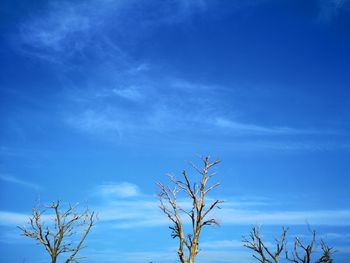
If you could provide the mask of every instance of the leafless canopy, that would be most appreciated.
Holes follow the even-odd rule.
[[[210,191],[219,186],[219,183],[207,186],[208,181],[217,173],[209,173],[209,170],[214,166],[220,162],[220,159],[210,163],[209,157],[202,158],[203,166],[201,169],[192,163],[192,167],[200,174],[201,178],[200,182],[192,184],[185,170],[182,173],[182,179],[180,180],[169,174],[168,175],[172,183],[172,187],[163,185],[162,183],[158,183],[161,190],[159,194],[160,204],[160,209],[165,213],[172,223],[171,229],[173,238],[179,238],[179,243],[178,254],[179,258],[182,263],[193,263],[199,251],[199,239],[202,228],[207,225],[218,225],[217,221],[213,218],[208,217],[210,212],[215,208],[220,208],[218,205],[224,201],[218,200],[214,200],[208,205],[204,202],[207,200],[206,196]],[[192,204],[188,210],[178,205],[178,195],[180,192],[184,193],[190,200]],[[183,220],[184,215],[188,217],[191,223],[191,228],[190,233],[186,234],[184,229]]]
[[[297,263],[311,263],[311,255],[314,249],[314,246],[316,237],[316,233],[313,229],[312,233],[312,237],[310,243],[306,245],[301,242],[300,238],[296,237],[294,243],[293,249],[291,258],[289,255],[287,250],[286,252],[286,259],[292,262]]]
[[[328,246],[322,239],[320,243],[322,251],[322,256],[315,262],[318,263],[333,263],[333,259],[331,258],[334,253],[338,251],[332,247]]]
[[[243,245],[257,253],[252,255],[254,256],[253,257],[262,263],[278,263],[279,261],[279,257],[282,252],[285,248],[286,244],[286,239],[287,229],[283,227],[282,233],[280,239],[275,239],[276,248],[273,252],[270,248],[268,248],[266,243],[262,240],[262,235],[259,227],[253,227],[248,237],[243,237]]]
[[[58,256],[64,253],[67,255],[66,258],[65,263],[74,262],[78,263],[83,257],[76,257],[77,253],[83,248],[83,244],[92,227],[96,221],[96,217],[95,213],[88,210],[78,213],[76,210],[76,206],[69,206],[67,210],[63,211],[60,211],[60,202],[58,201],[46,206],[45,210],[41,211],[37,208],[33,208],[33,213],[29,220],[27,227],[19,227],[22,233],[22,235],[37,240],[39,244],[43,245],[51,258],[51,263],[56,263]],[[80,237],[75,235],[77,228],[81,228],[81,232]],[[50,215],[45,215],[46,210],[53,211]]]
[[[293,244],[293,248],[290,254],[289,251],[288,252],[286,239],[287,229],[283,227],[282,233],[280,239],[275,239],[276,249],[275,251],[271,251],[267,246],[267,242],[262,239],[262,235],[259,227],[253,227],[250,233],[249,237],[243,237],[243,245],[248,248],[252,250],[257,254],[252,255],[255,259],[262,263],[278,263],[280,258],[281,253],[284,251],[286,260],[295,263],[311,263],[312,259],[312,255],[315,251],[316,241],[316,231],[309,228],[311,235],[311,240],[307,243],[303,243],[299,237],[295,237]],[[331,257],[336,251],[333,247],[329,247],[322,239],[320,243],[322,251],[322,256],[317,260],[313,262],[317,263],[333,263]]]

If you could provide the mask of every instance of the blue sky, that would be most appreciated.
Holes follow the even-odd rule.
[[[157,207],[157,181],[166,182],[165,173],[180,174],[182,169],[189,169],[188,160],[198,161],[197,155],[209,155],[222,160],[217,178],[222,184],[210,198],[217,197],[226,200],[222,210],[215,212],[222,226],[204,231],[199,263],[252,262],[251,253],[241,247],[241,236],[248,233],[251,225],[262,224],[267,239],[278,235],[282,225],[290,227],[290,237],[307,233],[306,221],[316,230],[319,236],[338,248],[335,262],[344,263],[350,261],[350,135],[350,61],[350,2],[346,0],[253,0],[241,1],[191,0],[139,1],[135,0],[37,1],[4,1],[0,3],[0,126],[0,262],[48,262],[44,249],[19,236],[16,226],[23,224],[37,200],[44,204],[59,199],[67,204],[77,202],[98,212],[101,218],[86,242],[88,246],[81,254],[89,257],[84,262],[177,262],[176,241],[171,239],[167,221]]]

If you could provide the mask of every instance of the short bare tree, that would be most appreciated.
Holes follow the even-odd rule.
[[[259,227],[253,227],[250,233],[249,237],[243,237],[243,245],[248,248],[254,251],[253,257],[262,263],[278,263],[280,259],[280,256],[283,251],[285,252],[285,259],[291,262],[296,263],[312,263],[312,255],[315,251],[316,237],[316,231],[309,228],[311,234],[311,240],[307,243],[303,243],[299,237],[295,237],[293,245],[293,249],[291,253],[287,250],[287,244],[286,239],[287,229],[283,227],[282,233],[280,239],[275,239],[276,249],[275,251],[271,251],[268,247],[268,242],[266,242],[262,239],[262,235]],[[321,241],[322,256],[319,259],[313,262],[320,263],[333,263],[333,259],[330,258],[336,251],[333,247],[329,247],[322,239]]]
[[[289,255],[287,250],[286,252],[286,259],[294,263],[311,263],[312,261],[312,255],[315,251],[316,236],[316,232],[317,231],[309,229],[312,234],[311,241],[307,244],[303,244],[299,237],[295,237],[292,254],[291,258]],[[334,260],[330,257],[337,251],[332,247],[328,246],[322,239],[320,242],[322,252],[322,256],[314,262],[319,263],[332,263],[333,261]]]
[[[23,236],[25,236],[37,240],[39,244],[43,245],[51,258],[51,263],[56,263],[58,256],[64,253],[67,255],[64,263],[74,262],[78,263],[83,257],[77,257],[77,253],[83,248],[83,244],[92,227],[96,221],[96,214],[87,209],[82,212],[77,212],[76,206],[70,206],[65,210],[60,212],[60,202],[58,201],[47,206],[44,210],[40,211],[37,207],[33,208],[33,214],[29,218],[28,227],[19,227]],[[81,232],[80,236],[75,235],[78,228],[80,228]],[[45,214],[48,210],[53,212],[50,214]]]
[[[294,263],[311,263],[311,254],[312,254],[314,250],[314,246],[316,238],[316,233],[313,229],[312,232],[312,236],[311,241],[307,244],[303,244],[300,239],[299,237],[295,237],[294,245],[293,247],[292,256],[289,256],[288,251],[286,251],[286,259]]]
[[[332,255],[336,252],[338,251],[332,247],[329,246],[322,240],[321,239],[320,243],[322,251],[322,256],[315,262],[318,263],[333,263]]]
[[[173,175],[169,174],[168,175],[173,186],[165,186],[161,183],[157,183],[162,191],[159,193],[160,205],[160,209],[165,213],[172,223],[171,229],[173,238],[179,238],[179,243],[178,254],[179,258],[182,263],[195,263],[195,258],[199,252],[199,240],[201,232],[204,226],[211,225],[216,225],[219,223],[213,218],[208,218],[210,212],[215,208],[220,208],[218,205],[224,201],[218,200],[213,200],[208,206],[206,203],[208,193],[220,184],[216,183],[210,186],[207,186],[208,181],[217,173],[209,173],[210,169],[220,162],[220,160],[216,160],[211,163],[209,157],[202,158],[203,164],[202,168],[197,167],[195,164],[191,163],[192,167],[200,174],[201,178],[199,183],[194,183],[192,184],[186,171],[183,171],[181,180],[176,179]],[[183,192],[191,202],[190,208],[186,209],[179,205],[178,194]],[[190,232],[185,234],[183,217],[188,217],[191,227]]]
[[[286,239],[287,229],[283,227],[282,233],[280,239],[275,239],[276,250],[272,251],[268,246],[262,239],[262,235],[259,227],[253,227],[248,237],[243,237],[243,245],[248,248],[254,251],[257,254],[253,254],[253,257],[262,263],[278,263],[280,255],[286,246]]]

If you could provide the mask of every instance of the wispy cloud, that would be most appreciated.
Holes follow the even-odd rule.
[[[344,226],[348,226],[350,221],[350,210],[325,210],[303,211],[287,211],[289,210],[279,211],[273,210],[268,212],[264,211],[254,210],[241,210],[235,209],[227,208],[217,213],[219,220],[224,224],[247,224],[248,221],[251,224],[280,225],[303,225],[307,222],[314,225],[323,225]]]
[[[48,60],[52,62],[64,62],[76,56],[82,59],[87,56],[104,57],[111,54],[123,53],[116,43],[130,39],[137,38],[151,30],[160,24],[169,24],[178,23],[198,12],[202,12],[206,10],[208,5],[206,0],[184,1],[160,1],[156,3],[133,0],[129,1],[88,0],[83,2],[59,1],[51,1],[39,11],[25,18],[23,23],[19,27],[20,36],[19,37],[21,50],[25,53],[39,58]],[[138,23],[134,21],[144,20],[144,23]],[[134,30],[127,30],[133,26]]]
[[[214,250],[230,249],[241,248],[242,246],[242,241],[240,240],[211,240],[213,241],[203,242],[201,244],[201,248],[205,249]]]
[[[139,189],[136,185],[128,183],[110,184],[104,184],[94,189],[95,194],[91,196],[96,200],[91,203],[91,209],[99,213],[99,220],[98,229],[128,229],[165,227],[171,223],[158,207],[159,203],[155,196],[145,195],[141,195]],[[350,210],[326,210],[292,211],[285,209],[275,208],[271,202],[267,202],[263,204],[259,203],[255,204],[256,200],[248,200],[240,201],[238,197],[236,203],[227,199],[221,210],[217,210],[211,215],[217,218],[222,227],[229,226],[244,225],[249,226],[254,224],[273,225],[283,225],[287,226],[298,225],[303,225],[307,222],[313,225],[349,226],[350,218]],[[241,243],[237,240],[228,240],[207,240],[202,243],[202,247],[209,252],[214,251],[225,251],[239,249]],[[23,213],[18,213],[7,211],[0,211],[0,225],[11,227],[25,224],[28,219],[28,215]],[[186,199],[178,199],[178,205],[184,208],[192,205]],[[189,220],[183,219],[186,226],[190,224]],[[49,220],[51,215],[47,214],[44,219]],[[103,197],[103,199],[96,198],[96,193]],[[333,234],[329,234],[326,238],[330,238]]]
[[[174,140],[174,134],[182,134],[177,140],[192,144],[196,142],[193,138],[204,138],[209,145],[212,139],[215,148],[222,143],[226,145],[232,145],[231,149],[239,151],[283,151],[287,152],[308,151],[328,151],[333,149],[348,150],[350,144],[343,139],[337,140],[340,135],[336,130],[312,127],[296,127],[285,125],[264,125],[252,122],[244,121],[244,109],[236,109],[226,98],[231,98],[235,91],[231,88],[213,85],[208,83],[197,83],[178,78],[162,77],[162,73],[148,69],[152,78],[143,72],[130,74],[126,73],[119,78],[121,83],[114,76],[110,87],[94,83],[88,91],[79,89],[66,97],[67,103],[66,111],[61,115],[65,124],[83,134],[99,137],[105,140],[117,143],[127,143],[137,141],[142,144],[150,142],[147,138],[152,137],[156,134],[164,135],[156,139],[167,140],[168,135]],[[236,118],[237,112],[241,113],[240,117]],[[228,91],[231,96],[224,96]]]
[[[111,59],[124,61],[126,55],[111,39],[106,33],[109,25],[113,24],[113,27],[123,28],[120,22],[116,23],[116,20],[109,24],[111,17],[120,16],[123,11],[123,6],[127,5],[128,1],[113,1],[103,0],[101,1],[89,0],[84,2],[58,1],[50,1],[47,5],[43,5],[41,10],[23,18],[23,23],[19,25],[19,33],[14,45],[22,54],[55,63],[56,65],[62,65],[66,68],[75,67],[74,63],[70,63],[71,59],[79,58],[82,61],[88,61],[88,59],[101,60]]]
[[[31,188],[36,190],[40,189],[40,186],[36,184],[26,181],[23,180],[18,178],[11,175],[5,174],[0,174],[0,180],[11,183],[26,187]]]
[[[315,130],[289,127],[269,127],[237,120],[232,116],[236,110],[226,101],[224,96],[225,92],[233,92],[232,88],[219,87],[209,84],[192,82],[176,78],[162,77],[162,72],[151,71],[152,78],[148,78],[147,74],[141,73],[131,75],[126,72],[121,78],[121,84],[113,84],[109,87],[100,88],[99,84],[95,82],[94,87],[88,92],[75,93],[70,99],[74,102],[74,108],[70,109],[65,117],[65,122],[72,127],[85,133],[99,135],[105,138],[114,138],[118,140],[130,136],[146,135],[153,132],[166,133],[180,131],[188,135],[200,133],[205,135],[219,134],[229,136],[293,136],[317,134],[330,134],[331,132],[320,132]],[[79,98],[82,107],[78,107],[75,98]],[[118,78],[112,83],[119,83]],[[127,78],[129,82],[125,83]]]
[[[263,138],[260,142],[245,142],[242,148],[276,150],[311,150],[322,148],[343,147],[336,143],[293,141],[285,141],[287,137],[299,138],[305,135],[328,135],[332,132],[321,132],[309,127],[296,127],[291,124],[279,124],[265,125],[243,118],[236,118],[236,112],[244,114],[244,109],[235,109],[232,102],[235,87],[221,87],[214,83],[201,83],[178,77],[174,77],[172,73],[162,69],[162,65],[155,65],[148,61],[135,61],[128,53],[127,48],[121,48],[121,43],[139,41],[143,34],[148,35],[156,26],[182,22],[196,14],[210,11],[218,5],[213,1],[200,0],[192,1],[163,1],[157,2],[90,0],[82,2],[50,2],[43,12],[28,17],[20,27],[21,48],[34,55],[50,57],[63,63],[62,71],[73,68],[74,73],[86,72],[82,82],[63,79],[65,87],[60,103],[64,112],[60,112],[64,124],[80,133],[119,143],[135,141],[149,142],[148,138],[156,134],[173,136],[175,134],[182,134],[175,139],[193,144],[193,138],[212,138],[215,142],[243,144],[236,137]],[[230,8],[237,9],[248,7],[264,2],[264,0],[253,0],[251,1],[234,1]],[[279,136],[283,138],[279,141],[269,141]],[[76,63],[77,59],[81,62],[77,71]],[[135,23],[135,21],[146,21],[143,23]],[[166,136],[158,137],[166,140]]]
[[[28,216],[27,214],[11,212],[4,211],[0,211],[0,225],[6,226],[10,226],[23,225],[26,221],[27,223]]]
[[[112,92],[118,96],[119,96],[126,99],[138,101],[138,100],[142,99],[142,95],[137,87],[133,86],[130,87],[118,89],[112,89]]]
[[[107,135],[111,135],[115,138],[120,138],[125,130],[127,124],[123,123],[122,119],[118,120],[117,117],[111,118],[107,112],[100,112],[93,110],[85,110],[78,115],[74,115],[66,117],[65,123],[81,131],[89,134],[106,136]]]
[[[145,251],[140,251],[128,252],[109,249],[103,249],[99,250],[93,249],[87,249],[85,254],[89,259],[89,261],[94,262],[107,262],[105,263],[112,262],[123,262],[127,263],[144,262],[175,262],[173,258],[176,258],[176,250],[167,251],[169,250]]]
[[[343,233],[328,232],[330,233],[325,233],[320,236],[321,238],[328,239],[342,239],[346,240],[350,239],[350,233],[346,233],[342,232]]]
[[[110,223],[116,228],[144,227],[154,227],[158,225],[163,225],[167,223],[167,220],[162,215],[158,207],[157,201],[152,199],[148,198],[148,200],[138,198],[131,200],[124,200],[110,201],[108,202],[104,201],[104,203],[93,207],[99,214],[100,221]]]
[[[215,210],[212,215],[217,218],[221,225],[250,225],[254,224],[273,225],[304,225],[306,221],[313,225],[321,225],[348,226],[350,221],[350,210],[310,210],[308,211],[283,209],[275,207],[273,203],[269,202],[264,203],[253,200],[235,201],[226,200],[221,210]],[[119,194],[119,199],[112,199],[104,200],[101,204],[96,203],[92,208],[99,212],[101,222],[106,222],[116,228],[155,227],[162,225],[168,225],[169,223],[158,207],[159,203],[154,196],[140,195],[134,189],[134,185],[125,193]],[[178,199],[178,205],[185,209],[192,205],[185,199]],[[113,194],[116,191],[120,191],[119,187],[107,186],[102,192],[106,191]],[[190,224],[189,220],[185,219],[184,222]]]
[[[98,0],[88,0],[83,2],[61,1],[50,1],[39,10],[22,19],[23,23],[19,25],[19,42],[19,49],[25,54],[57,63],[64,63],[65,67],[71,58],[83,60],[87,57],[101,58],[116,57],[121,58],[126,52],[120,49],[121,43],[139,41],[143,36],[151,34],[153,30],[161,26],[170,26],[188,21],[197,14],[217,14],[217,10],[220,5],[220,1],[198,0],[185,0],[173,1],[169,0],[155,1],[124,0],[120,1]],[[232,11],[253,7],[267,0],[250,0],[242,1],[234,0],[228,6]],[[228,13],[226,9],[223,13]]]
[[[141,194],[139,189],[137,185],[126,182],[117,183],[113,182],[109,182],[111,183],[106,183],[98,186],[95,193],[97,195],[110,198],[126,198],[139,196]]]
[[[74,44],[70,47],[77,48],[83,48],[84,40],[88,37],[84,33],[91,30],[91,22],[89,17],[80,12],[79,13],[78,4],[76,7],[63,2],[64,3],[58,3],[52,2],[47,14],[34,18],[29,23],[23,24],[21,28],[22,38],[25,44],[30,45],[34,48],[50,49],[56,52],[62,52],[67,50],[67,44]]]
[[[277,135],[281,135],[310,134],[314,134],[318,132],[314,131],[302,130],[286,127],[266,127],[258,125],[239,122],[230,120],[226,118],[220,118],[220,117],[215,120],[216,125],[224,129],[228,129],[233,132],[235,132],[239,134],[244,134]]]
[[[124,262],[128,263],[143,262],[162,262],[173,263],[177,262],[177,249],[175,248],[166,250],[146,251],[138,251],[130,252],[111,250],[95,250],[91,249],[85,253],[88,257],[91,262]],[[199,262],[208,263],[216,262],[220,263],[243,262],[249,262],[250,254],[244,251],[228,251],[201,251],[198,255],[197,259]]]
[[[341,10],[348,11],[350,11],[350,8],[345,6],[349,3],[349,0],[318,0],[320,10],[318,16],[317,21],[321,23],[328,23],[332,21],[338,14]]]

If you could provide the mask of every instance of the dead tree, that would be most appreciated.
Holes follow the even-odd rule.
[[[267,244],[262,239],[262,235],[259,227],[253,227],[248,237],[243,237],[243,245],[248,248],[254,251],[257,255],[253,254],[253,257],[262,263],[278,263],[280,254],[282,253],[285,248],[286,244],[286,239],[287,229],[283,227],[282,233],[280,239],[275,239],[276,246],[276,250],[275,251],[271,251]]]
[[[320,243],[322,251],[322,256],[315,262],[318,263],[333,263],[333,259],[330,257],[336,252],[337,252],[334,248],[329,246],[328,246],[322,239]]]
[[[64,253],[67,255],[64,263],[74,262],[78,263],[82,257],[77,258],[77,253],[83,248],[83,244],[92,227],[96,221],[96,217],[95,213],[88,210],[78,213],[75,206],[69,206],[67,210],[63,211],[60,211],[60,202],[58,201],[48,205],[45,210],[40,211],[37,207],[33,208],[33,213],[29,220],[27,227],[18,227],[21,231],[23,236],[25,236],[37,240],[39,244],[43,245],[51,258],[51,263],[56,263],[60,255]],[[81,228],[80,238],[75,236],[77,228]],[[48,210],[52,211],[51,215],[44,214]],[[45,222],[46,218],[48,222]]]
[[[297,236],[295,239],[292,253],[291,258],[289,255],[287,250],[286,252],[286,259],[294,263],[311,263],[312,259],[312,254],[314,251],[316,240],[316,231],[314,230],[310,230],[312,234],[312,236],[311,240],[309,244],[303,244],[299,238]],[[322,239],[320,242],[322,252],[322,256],[317,260],[316,259],[315,263],[332,263],[334,259],[331,259],[331,256],[337,251],[332,247],[328,246]]]
[[[193,168],[200,174],[201,178],[200,182],[192,184],[185,170],[182,173],[182,179],[180,180],[169,174],[168,175],[172,183],[172,187],[163,185],[162,183],[158,183],[161,191],[159,194],[160,204],[160,208],[167,216],[173,225],[169,227],[172,231],[172,238],[179,238],[179,243],[178,254],[179,258],[182,263],[195,263],[195,258],[199,251],[199,240],[201,232],[204,226],[211,225],[218,225],[217,221],[213,218],[208,218],[210,212],[215,208],[220,208],[218,205],[224,201],[218,200],[214,200],[208,206],[206,203],[208,193],[220,184],[216,183],[210,186],[207,186],[208,180],[212,178],[216,173],[209,173],[209,170],[214,166],[220,162],[220,160],[215,160],[214,162],[210,162],[209,157],[202,158],[203,164],[203,168],[199,169],[196,165],[192,164]],[[178,193],[184,193],[191,202],[191,208],[187,209],[178,205]],[[190,221],[191,229],[187,234],[185,233],[183,220],[184,216],[188,217]]]
[[[311,255],[313,251],[316,237],[316,233],[313,229],[312,233],[312,237],[310,243],[306,245],[302,243],[300,239],[297,236],[295,239],[292,254],[291,258],[289,255],[287,250],[286,253],[286,259],[294,263],[311,263]]]

